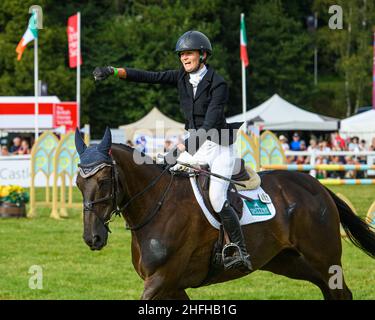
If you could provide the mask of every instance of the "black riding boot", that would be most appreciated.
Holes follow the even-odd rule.
[[[231,243],[224,246],[223,251],[223,257],[224,265],[225,269],[236,268],[244,268],[248,271],[252,271],[252,267],[250,259],[250,256],[247,251],[242,231],[237,214],[228,202],[229,201],[225,201],[224,205],[221,212],[219,214],[225,231],[228,233]],[[229,251],[234,251],[233,255],[229,254],[225,254]]]

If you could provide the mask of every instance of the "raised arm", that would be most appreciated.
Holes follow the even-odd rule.
[[[178,74],[178,70],[171,70],[160,72],[154,72],[141,70],[130,68],[117,68],[109,66],[104,67],[96,67],[93,73],[95,80],[99,81],[104,80],[110,76],[114,76],[122,79],[134,82],[146,83],[159,84],[164,84],[177,85]]]

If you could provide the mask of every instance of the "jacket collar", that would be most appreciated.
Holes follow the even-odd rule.
[[[213,73],[213,69],[207,65],[207,72],[203,78],[200,82],[197,87],[197,90],[195,95],[194,100],[197,100],[199,97],[205,90],[210,84],[212,81]]]
[[[194,98],[193,88],[189,81],[189,74],[185,72],[185,85],[186,83],[188,93],[193,100],[197,100],[199,97],[210,84],[212,81],[214,71],[213,68],[208,65],[206,65],[207,69],[207,71],[205,75],[198,85],[196,93]]]

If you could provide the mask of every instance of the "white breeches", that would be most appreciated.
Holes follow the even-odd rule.
[[[227,178],[231,178],[235,162],[236,154],[233,144],[228,146],[222,146],[208,140],[206,140],[193,157],[198,163],[205,163],[209,165],[212,173],[218,174]],[[229,182],[225,180],[211,176],[210,180],[209,195],[211,204],[215,212],[220,212],[227,198],[227,193]]]

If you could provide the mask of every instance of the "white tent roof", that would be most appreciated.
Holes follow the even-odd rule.
[[[180,135],[184,134],[184,124],[176,121],[166,116],[158,110],[155,106],[148,114],[139,120],[133,123],[126,125],[119,126],[119,129],[124,129],[127,139],[132,139],[135,133],[154,136],[160,133],[166,137],[170,135]]]
[[[340,124],[340,131],[347,132],[364,132],[362,133],[370,132],[375,133],[375,109],[371,109],[371,110],[358,114],[342,120]]]
[[[337,130],[338,126],[338,119],[324,116],[307,111],[296,106],[281,98],[278,94],[274,94],[272,97],[257,107],[250,110],[245,113],[245,120],[250,122],[250,120],[263,123],[263,129],[268,130],[313,130],[330,131]],[[235,116],[227,118],[227,122],[240,122],[244,121],[242,113]]]
[[[344,137],[351,136],[357,136],[362,139],[369,141],[375,136],[375,109],[369,110],[342,120],[340,123],[340,132]]]

